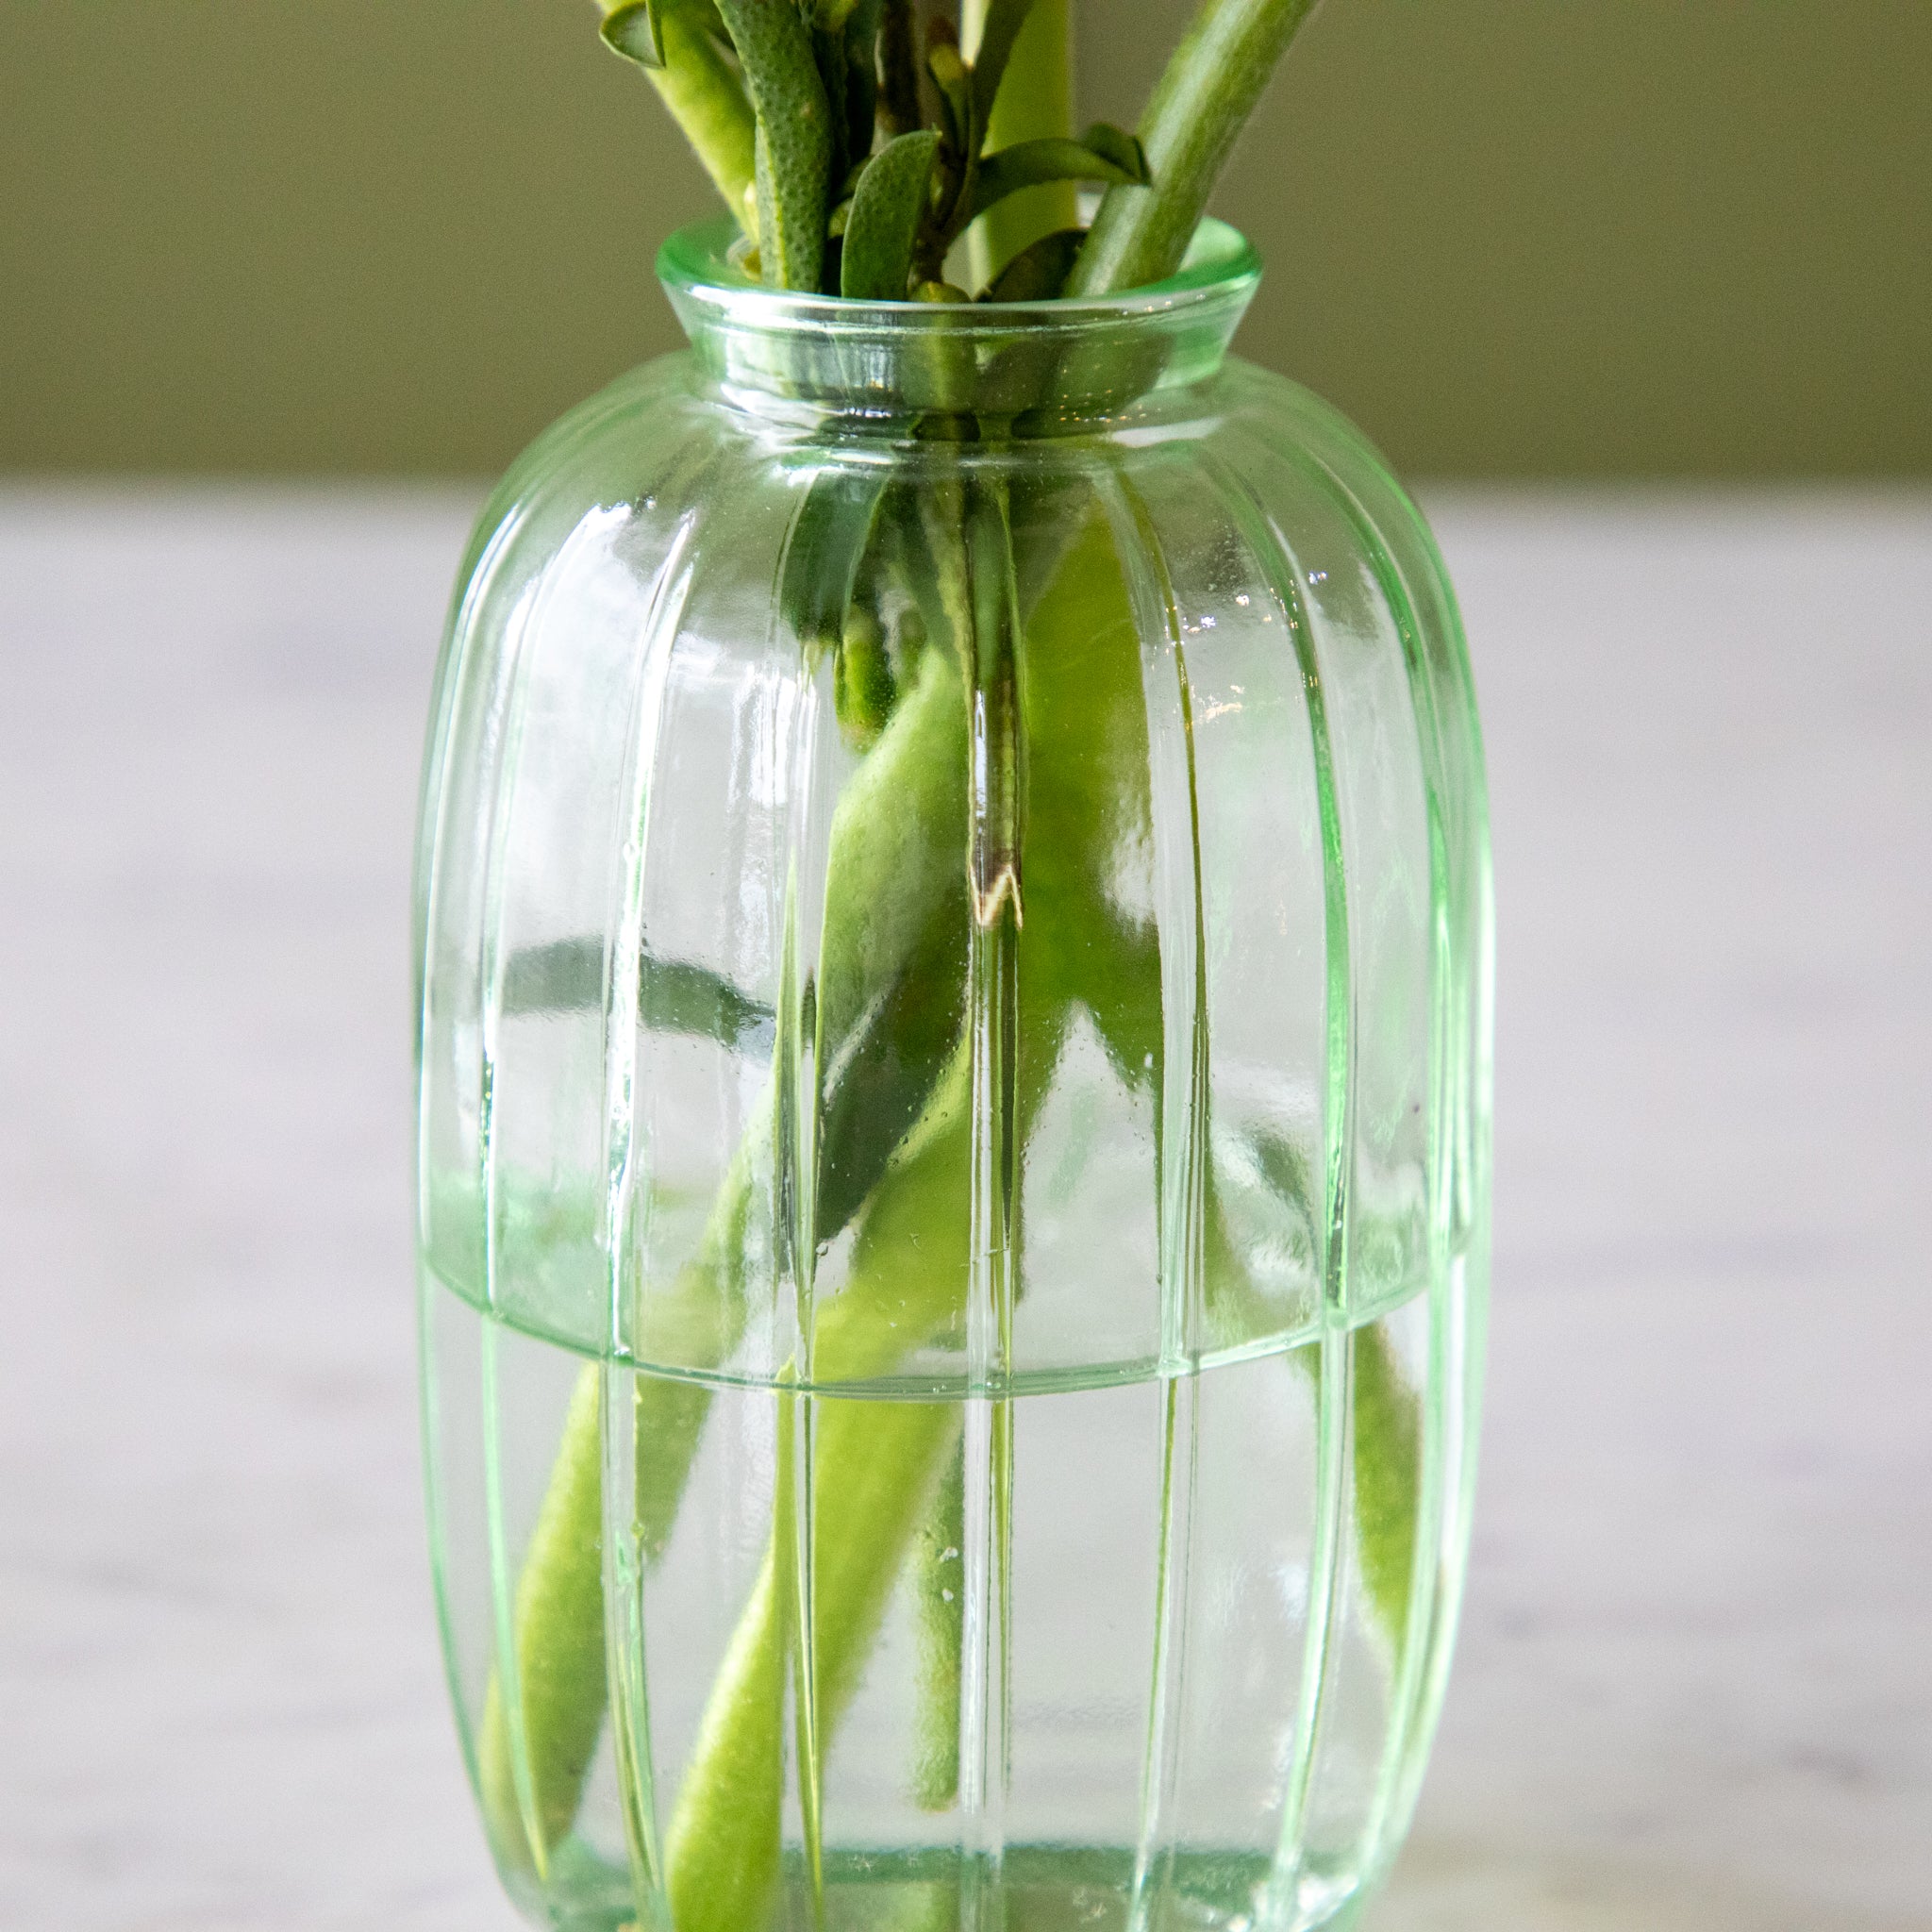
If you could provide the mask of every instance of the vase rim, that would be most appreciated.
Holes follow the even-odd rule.
[[[1260,256],[1241,232],[1212,217],[1200,223],[1179,271],[1159,281],[1108,295],[1015,302],[939,303],[863,300],[769,288],[754,280],[733,258],[739,230],[729,217],[719,216],[678,229],[663,243],[657,259],[658,275],[701,364],[722,386],[767,413],[793,405],[847,417],[893,419],[937,411],[1073,422],[1113,412],[1150,392],[1192,383],[1214,373],[1261,276]]]
[[[863,300],[811,291],[773,289],[754,278],[735,260],[741,231],[730,216],[717,215],[686,225],[666,239],[656,257],[656,273],[669,293],[726,304],[744,314],[762,313],[768,326],[805,325],[838,328],[915,328],[943,317],[949,329],[959,328],[962,317],[1003,330],[1028,323],[1074,326],[1164,313],[1217,296],[1250,295],[1263,270],[1258,251],[1242,232],[1215,217],[1205,217],[1197,227],[1180,269],[1163,279],[1109,294],[1011,302],[934,303],[908,300]]]

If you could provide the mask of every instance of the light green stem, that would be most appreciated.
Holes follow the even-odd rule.
[[[785,1397],[779,1402],[814,1401],[809,1604],[801,1607],[785,1581],[804,1567],[786,1560],[796,1520],[777,1524],[758,1580],[715,1681],[667,1837],[668,1885],[676,1932],[753,1932],[766,1923],[778,1874],[788,1657],[794,1646],[808,1642],[813,1748],[821,1760],[852,1691],[932,1484],[958,1434],[958,1413],[953,1405]],[[964,1198],[971,1155],[970,1062],[962,1054],[924,1125],[872,1197],[847,1285],[819,1324],[813,1347],[814,1374],[841,1379],[877,1373],[962,1307],[968,1271]],[[801,1784],[816,1786],[817,1763],[799,1766]]]
[[[960,781],[965,757],[964,713],[956,663],[944,649],[932,649],[873,751],[848,786],[832,824],[827,896],[841,915],[828,922],[817,981],[824,1040],[836,1049],[917,956],[925,928],[963,917],[965,821]],[[602,1536],[597,1370],[585,1370],[566,1421],[550,1485],[521,1569],[511,1628],[521,1690],[521,1725],[537,1830],[527,1828],[516,1784],[517,1739],[504,1710],[500,1680],[492,1679],[478,1743],[478,1776],[491,1834],[501,1857],[539,1872],[573,1821],[606,1705],[601,1572],[596,1554]],[[696,1253],[675,1282],[639,1298],[640,1357],[701,1369],[723,1363],[738,1341],[744,1322],[743,1236],[773,1158],[771,1117],[762,1113],[726,1171]],[[636,1408],[638,1541],[648,1561],[668,1535],[709,1402],[699,1384],[641,1377]]]
[[[913,1797],[922,1809],[938,1812],[950,1808],[958,1796],[964,1622],[964,1457],[957,1450],[941,1477],[938,1491],[916,1542],[916,1593],[919,1653],[914,1733]]]
[[[667,0],[659,18],[664,64],[646,73],[736,219],[748,231],[757,225],[752,199],[755,173],[755,120],[743,85],[705,22],[710,7],[691,5],[691,0]]]
[[[1203,0],[1189,32],[1166,66],[1139,128],[1153,185],[1109,187],[1065,289],[1068,296],[1097,296],[1158,280],[1179,268],[1219,172],[1290,40],[1312,9],[1315,0]]]
[[[1354,1504],[1357,1547],[1370,1599],[1393,1654],[1399,1657],[1405,1642],[1412,1591],[1422,1459],[1420,1398],[1403,1377],[1392,1345],[1376,1324],[1367,1324],[1355,1331],[1351,1355]]]
[[[775,1541],[712,1692],[668,1836],[667,1867],[676,1932],[755,1932],[766,1923],[778,1872],[785,1630],[809,1628],[810,1757],[798,1759],[802,1793],[810,1791],[958,1430],[956,1404],[821,1401],[813,1481],[811,1602],[804,1611],[787,1612],[785,1555]],[[1100,524],[1071,544],[1030,625],[1026,718],[1040,774],[1028,795],[1028,852],[1038,850],[1043,893],[1031,902],[1020,952],[1019,1077],[1010,1134],[1023,1146],[1058,1054],[1068,1015],[1069,963],[1090,944],[1092,903],[1104,897],[1108,837],[1120,834],[1122,803],[1147,769],[1139,658],[1119,570]],[[810,1345],[814,1379],[857,1382],[887,1372],[963,1311],[970,1275],[974,1042],[970,1034],[865,1207],[845,1287],[819,1313]],[[921,1795],[941,1803],[949,1724],[939,1720],[923,1734],[914,1782]],[[950,1671],[940,1654],[923,1689],[931,1720],[949,1675],[957,1688],[957,1638]]]
[[[491,1679],[477,1745],[480,1795],[493,1843],[516,1863],[541,1871],[548,1851],[570,1827],[601,1726],[607,1691],[599,1524],[601,1486],[598,1371],[590,1367],[578,1377],[559,1452],[520,1574],[514,1614],[518,1643],[520,1713],[535,1829],[526,1824],[516,1773],[518,1756],[499,1675]]]
[[[922,1501],[958,1434],[958,1414],[949,1404],[778,1396],[780,1429],[796,1429],[796,1407],[809,1402],[814,1443],[808,1611],[804,1607],[791,1524],[780,1524],[713,1687],[670,1831],[667,1852],[672,1923],[678,1932],[755,1932],[768,1923],[779,1875],[788,1684],[808,1616],[815,1726],[820,1742],[848,1703],[882,1617]],[[791,1502],[789,1480],[780,1485],[780,1506]]]

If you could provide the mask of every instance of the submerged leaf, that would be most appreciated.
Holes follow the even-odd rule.
[[[779,608],[808,661],[814,664],[839,648],[866,552],[872,541],[885,483],[877,468],[827,464],[810,477],[787,545],[778,584]]]
[[[835,702],[840,722],[849,741],[862,751],[874,742],[888,719],[896,692],[884,627],[875,612],[858,605],[847,613],[836,663]]]
[[[708,1037],[735,1053],[758,1058],[769,1051],[774,1026],[773,1009],[757,1001],[724,976],[693,962],[658,958],[644,947],[639,958],[638,1021],[646,1029]],[[501,999],[505,1017],[600,1009],[605,997],[605,946],[602,938],[586,935],[514,950],[507,962]]]

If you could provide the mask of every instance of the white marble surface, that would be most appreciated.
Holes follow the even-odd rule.
[[[1501,908],[1497,1298],[1484,1491],[1465,1641],[1415,1840],[1368,1932],[1927,1932],[1932,1921],[1932,496],[1441,496],[1434,506],[1473,632],[1491,741]],[[469,503],[427,494],[13,494],[0,508],[0,1925],[26,1932],[485,1932],[508,1926],[461,1787],[434,1652],[417,1491],[405,1177],[407,830],[432,645]]]

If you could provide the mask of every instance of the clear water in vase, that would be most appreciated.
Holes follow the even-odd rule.
[[[1177,1374],[1024,1376],[1001,1398],[826,1396],[785,1387],[666,1377],[583,1355],[489,1316],[425,1271],[425,1312],[438,1574],[453,1677],[498,1863],[533,1917],[571,1928],[661,1923],[729,1925],[743,1908],[783,1928],[1303,1928],[1341,1923],[1407,1820],[1431,1703],[1443,1473],[1424,1451],[1431,1387],[1426,1297]],[[593,1414],[603,1476],[586,1563],[603,1598],[604,1692],[572,1815],[544,1824],[544,1765],[506,1777],[503,1681],[526,1667],[518,1581],[574,1418]],[[653,1412],[696,1439],[669,1524],[649,1527]]]

